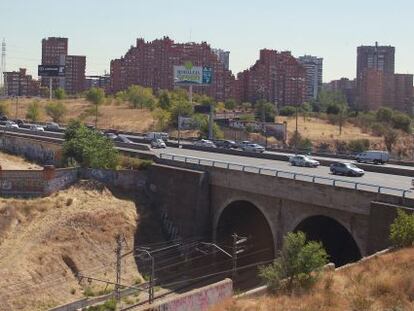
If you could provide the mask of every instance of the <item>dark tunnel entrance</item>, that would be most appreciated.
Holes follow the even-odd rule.
[[[313,216],[304,220],[296,227],[295,231],[301,231],[305,233],[308,240],[318,241],[322,242],[323,245],[330,257],[328,261],[335,263],[336,266],[341,266],[345,264],[359,260],[361,257],[360,251],[355,241],[352,236],[345,227],[335,220],[329,217],[323,216]]]
[[[266,219],[260,210],[252,203],[245,201],[236,201],[227,206],[221,214],[216,231],[216,242],[224,249],[230,253],[232,252],[233,240],[232,236],[235,232],[239,236],[248,238],[246,242],[241,244],[242,252],[238,255],[237,265],[240,267],[262,262],[270,262],[274,257],[274,247],[273,236],[269,225]],[[250,273],[244,272],[239,274],[238,284],[243,287],[241,277],[243,273],[246,279],[256,278],[257,274],[257,267],[252,267]],[[231,268],[231,259],[225,266]]]

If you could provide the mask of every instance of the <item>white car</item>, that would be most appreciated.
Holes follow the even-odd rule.
[[[257,144],[251,143],[252,144],[247,144],[244,146],[242,148],[243,151],[251,152],[262,153],[266,150],[265,149],[263,146]]]
[[[31,125],[30,126],[30,130],[33,131],[39,131],[44,132],[44,128],[42,126],[34,124],[33,124]]]
[[[6,128],[19,128],[18,124],[14,123],[16,122],[10,121],[6,121],[5,124]]]
[[[154,148],[166,148],[166,144],[165,143],[162,139],[158,138],[159,139],[155,139],[151,141],[151,147]]]
[[[313,159],[305,155],[296,155],[289,158],[289,161],[292,166],[315,167],[313,168],[315,168],[319,166],[320,164],[320,162]]]
[[[202,139],[200,140],[195,142],[194,145],[196,146],[203,147],[216,148],[216,146],[212,141],[204,139]]]

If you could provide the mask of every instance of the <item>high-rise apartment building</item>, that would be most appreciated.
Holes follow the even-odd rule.
[[[200,44],[194,43],[176,43],[166,36],[162,39],[158,39],[151,42],[147,42],[142,39],[137,39],[136,46],[132,46],[126,54],[119,59],[115,59],[111,61],[111,88],[112,92],[123,90],[134,84],[155,89],[174,89],[173,72],[173,65],[182,65],[189,61],[195,66],[204,66],[211,67],[213,72],[213,76],[211,85],[194,87],[194,92],[203,93],[220,101],[233,97],[233,87],[234,77],[232,74],[218,58],[206,42]]]
[[[85,79],[86,57],[84,56],[67,55],[65,59],[65,91],[69,94],[74,94],[79,93],[83,91],[85,87]]]
[[[364,70],[367,69],[372,69],[380,71],[387,73],[394,74],[395,70],[395,47],[391,46],[379,46],[377,41],[374,46],[359,46],[357,49],[357,80],[361,78]]]
[[[255,103],[254,102],[261,99],[271,102],[280,107],[288,105],[299,105],[303,103],[305,98],[306,82],[306,70],[290,52],[280,52],[273,50],[264,49],[260,51],[260,57],[252,67],[238,74],[238,79],[236,83],[237,87],[237,100]]]
[[[347,78],[342,78],[338,80],[334,80],[326,84],[326,85],[325,89],[329,91],[336,92],[340,92],[344,94],[346,98],[347,102],[350,107],[354,107],[356,94],[356,80],[351,80]]]
[[[8,96],[39,96],[40,92],[40,82],[33,79],[31,75],[26,75],[26,69],[20,67],[19,71],[4,72],[4,76],[5,94]]]
[[[212,49],[212,50],[217,56],[220,62],[224,65],[226,70],[229,70],[229,61],[230,53],[231,52],[220,49]]]
[[[86,56],[80,56],[68,55],[68,38],[54,37],[50,37],[42,40],[42,65],[65,65],[65,77],[54,77],[52,83],[53,90],[59,87],[66,89],[64,90],[69,94],[74,94],[84,90],[85,80]],[[42,81],[42,86],[49,87],[49,78],[45,78]]]
[[[305,55],[298,58],[298,61],[302,64],[306,71],[306,90],[305,101],[309,101],[317,98],[318,94],[322,87],[323,63],[323,58],[321,58],[309,55]]]

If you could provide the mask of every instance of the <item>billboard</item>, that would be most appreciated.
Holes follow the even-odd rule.
[[[60,77],[65,76],[65,66],[59,65],[39,65],[38,68],[38,76],[49,77]]]
[[[184,66],[174,66],[174,84],[188,84],[203,85],[207,85],[212,83],[212,68],[204,66],[193,66],[191,62],[187,62]]]

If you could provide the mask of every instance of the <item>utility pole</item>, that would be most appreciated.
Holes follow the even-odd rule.
[[[239,236],[235,233],[232,235],[233,241],[233,245],[232,250],[233,248],[232,257],[232,264],[233,262],[232,274],[233,282],[234,282],[237,275],[237,264],[238,254],[243,253],[245,250],[244,246],[241,245],[247,242],[247,237],[243,237]]]
[[[49,77],[49,99],[51,102],[52,98],[52,88],[53,88],[52,84],[53,78],[51,77]]]
[[[148,299],[149,304],[152,304],[154,300],[154,295],[155,275],[155,262],[154,258],[150,252],[150,251],[144,248],[138,248],[137,251],[138,252],[144,253],[150,259],[151,263],[151,270],[149,282],[149,286],[148,290],[149,300]]]
[[[213,104],[210,103],[209,119],[209,140],[210,140],[214,139],[213,131],[214,115],[214,108]]]
[[[1,95],[6,95],[6,83],[4,78],[4,74],[6,71],[6,43],[4,38],[3,38],[1,51],[1,55],[0,72],[0,86],[2,86],[4,87],[3,94]]]
[[[120,296],[120,291],[121,275],[121,268],[122,248],[122,239],[120,234],[119,233],[116,237],[116,245],[117,243],[116,252],[116,267],[115,296],[115,297],[118,303],[119,302],[121,297]]]

